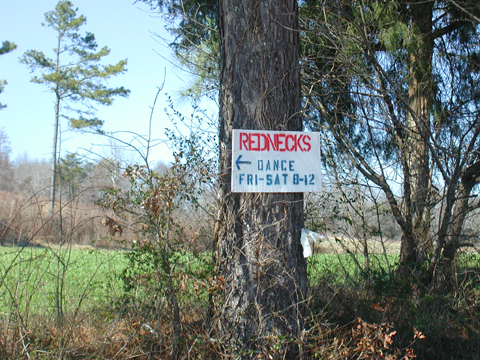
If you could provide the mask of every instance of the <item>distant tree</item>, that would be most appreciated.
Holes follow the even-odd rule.
[[[3,41],[2,46],[1,48],[0,46],[0,55],[2,55],[10,52],[17,48],[17,46],[15,43],[8,41]],[[4,85],[8,84],[6,80],[0,80],[0,93],[2,93],[4,89]],[[6,105],[2,105],[0,102],[0,110],[1,110],[6,107]]]
[[[82,182],[87,176],[94,168],[93,164],[86,162],[76,153],[71,153],[60,159],[58,168],[59,172],[59,179],[61,184],[67,187],[69,199],[73,199],[80,188],[81,188]]]
[[[9,137],[3,128],[0,128],[0,190],[4,190],[9,191],[13,189],[13,175],[12,166],[10,158],[11,150]]]
[[[94,116],[96,111],[94,104],[111,105],[115,96],[127,97],[130,91],[122,87],[110,88],[105,85],[106,80],[113,76],[124,73],[126,69],[127,60],[122,60],[114,65],[100,65],[101,60],[111,52],[106,46],[97,51],[97,45],[94,34],[88,32],[82,37],[78,29],[86,23],[86,17],[82,15],[77,16],[78,9],[74,8],[72,2],[63,0],[59,2],[53,11],[45,13],[45,22],[41,25],[50,27],[55,31],[57,43],[54,49],[54,59],[49,58],[40,51],[32,50],[25,52],[20,61],[26,64],[32,72],[38,72],[40,76],[34,76],[31,81],[48,87],[55,95],[55,115],[52,158],[52,169],[51,212],[53,212],[56,195],[57,154],[60,117],[66,118],[70,127],[74,129],[92,128],[99,130],[104,122]]]
[[[122,179],[122,170],[121,165],[119,161],[113,157],[104,157],[94,166],[94,170],[92,174],[92,180],[95,186],[104,187],[108,187],[117,188]]]

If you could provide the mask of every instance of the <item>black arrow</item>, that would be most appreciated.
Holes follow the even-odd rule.
[[[235,162],[235,166],[236,165],[238,170],[240,170],[240,166],[241,164],[245,164],[250,165],[251,163],[251,161],[240,161],[241,157],[242,159],[242,154],[241,156],[240,154]]]

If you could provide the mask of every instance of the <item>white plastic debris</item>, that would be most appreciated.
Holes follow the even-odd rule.
[[[301,242],[303,249],[303,254],[305,258],[311,256],[312,254],[312,250],[310,245],[310,241],[314,243],[318,242],[323,240],[323,236],[315,232],[309,230],[305,228],[301,228]]]
[[[308,237],[308,232],[310,231],[302,227],[301,232],[301,242],[303,249],[303,254],[305,258],[311,256],[312,254],[312,252]]]

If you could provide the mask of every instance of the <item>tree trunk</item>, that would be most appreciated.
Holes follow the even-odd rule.
[[[452,199],[447,199],[447,210],[448,208],[448,203],[454,203],[451,211],[452,215],[447,218],[448,222],[445,225],[445,229],[440,229],[437,252],[433,258],[429,267],[429,272],[435,280],[434,284],[438,292],[444,293],[455,288],[456,284],[456,277],[455,260],[457,252],[461,247],[469,245],[462,236],[463,227],[467,215],[472,209],[470,202],[473,198],[471,193],[473,189],[480,181],[480,160],[464,168],[457,187],[456,192],[452,195]]]
[[[60,89],[58,82],[57,81],[55,88],[56,101],[55,104],[55,119],[53,140],[52,153],[52,172],[51,193],[50,202],[51,200],[50,211],[50,216],[53,217],[56,197],[57,166],[58,150],[58,141],[60,114],[60,104],[61,100]],[[60,61],[61,47],[63,36],[59,30],[57,38],[57,48],[55,49],[56,55],[55,72],[56,70],[57,74],[60,69]]]
[[[52,173],[51,190],[50,203],[51,201],[50,208],[50,216],[53,216],[54,211],[56,196],[57,169],[57,159],[58,137],[59,128],[60,108],[60,97],[57,93],[56,99],[55,110],[55,119],[53,140],[52,153]]]
[[[404,163],[404,192],[407,222],[411,224],[412,231],[403,235],[400,260],[402,265],[409,264],[418,264],[426,260],[428,254],[432,253],[432,238],[429,232],[431,219],[429,194],[431,185],[428,142],[429,142],[428,134],[430,127],[430,115],[433,89],[432,68],[433,42],[432,31],[433,1],[411,3],[409,7],[411,12],[410,34],[412,44],[409,45],[408,66],[409,77],[408,82],[408,107],[406,117],[406,139],[402,148]]]
[[[296,0],[223,0],[219,6],[219,20],[221,40],[220,89],[220,192],[221,206],[216,230],[217,240],[217,272],[224,280],[224,286],[218,311],[219,339],[225,346],[225,355],[235,358],[250,359],[260,354],[269,355],[273,358],[298,358],[304,321],[304,305],[306,286],[306,263],[303,257],[300,236],[303,225],[303,194],[297,193],[277,194],[237,194],[231,193],[232,129],[302,130],[302,120],[300,114],[298,6]]]

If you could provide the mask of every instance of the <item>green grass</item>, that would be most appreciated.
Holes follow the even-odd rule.
[[[307,259],[309,279],[312,284],[321,281],[327,281],[332,285],[336,284],[338,285],[350,281],[361,278],[366,268],[365,259],[364,255],[358,254],[353,255],[347,254],[315,254]],[[398,259],[398,255],[370,255],[370,269],[391,269],[396,266]]]
[[[77,312],[86,313],[97,311],[106,314],[125,296],[123,279],[125,268],[142,273],[139,278],[144,278],[147,274],[142,266],[131,266],[124,251],[74,249],[65,247],[59,254],[57,249],[27,247],[23,248],[7,247],[0,247],[0,316],[7,317],[12,315],[25,317],[32,316],[58,316],[58,299],[62,299],[62,307],[64,315]],[[205,267],[211,255],[207,254],[205,259],[198,258],[190,254],[178,254],[176,273],[192,274],[184,282],[187,288],[182,291],[182,301],[198,301],[207,303],[208,294],[204,286],[199,286],[199,290],[193,290],[197,282],[194,278],[199,279],[198,284],[208,284],[207,278],[211,271]],[[159,285],[146,288],[135,288],[128,296],[136,298],[146,292],[148,298],[153,297],[152,289],[159,288]],[[146,267],[150,269],[148,258],[138,260]],[[179,285],[178,278],[174,277],[175,285]]]
[[[57,313],[57,299],[61,298],[64,314],[80,311],[89,311],[110,305],[122,292],[122,283],[120,275],[126,264],[121,252],[72,249],[65,248],[59,255],[58,249],[34,248],[22,248],[0,247],[0,311],[4,316],[13,314],[25,317],[29,315],[52,315]]]
[[[63,248],[59,258],[58,249],[0,247],[0,315],[7,316],[14,314],[18,316],[41,315],[51,316],[57,314],[57,295],[61,293],[63,312],[67,314],[77,311],[86,312],[97,310],[101,311],[110,309],[116,301],[124,295],[122,274],[128,263],[124,251],[74,249]],[[339,285],[360,280],[365,266],[365,258],[361,255],[317,254],[307,259],[310,283],[327,282],[331,285]],[[205,271],[203,261],[183,254],[179,259],[184,272],[196,276]],[[398,260],[398,255],[374,256],[370,258],[372,269],[394,269]],[[465,269],[480,268],[480,254],[469,253],[461,256],[458,261]],[[186,282],[188,288],[186,292],[200,301],[206,301],[206,290],[201,288],[199,292],[192,291],[193,282],[190,277]]]
[[[395,254],[383,255],[370,255],[370,271],[366,273],[365,257],[361,254],[334,254],[322,253],[313,255],[307,259],[309,279],[311,284],[315,284],[320,282],[327,283],[331,285],[340,285],[349,282],[356,282],[364,278],[364,275],[369,275],[376,274],[377,276],[383,273],[393,272],[398,266],[399,256]],[[480,267],[480,254],[471,252],[465,252],[459,254],[457,258],[458,273],[461,278],[473,272],[476,273]]]

